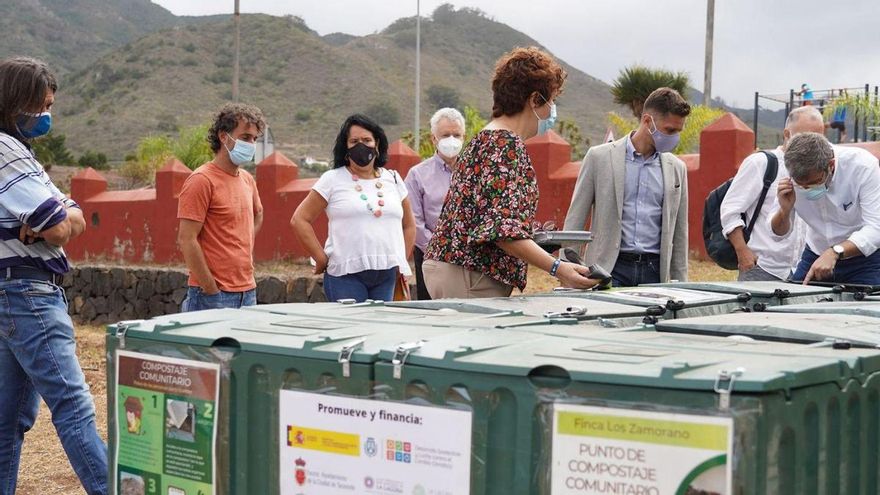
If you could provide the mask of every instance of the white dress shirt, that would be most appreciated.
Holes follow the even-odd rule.
[[[880,247],[880,169],[877,158],[863,148],[832,146],[836,160],[835,171],[828,184],[828,192],[821,198],[812,202],[807,198],[803,189],[795,186],[795,197],[794,212],[807,224],[806,242],[811,251],[819,255],[832,246],[848,240],[855,244],[863,255],[870,256]],[[777,199],[774,203],[774,213],[779,207]],[[775,240],[784,238],[774,234]]]
[[[786,279],[799,261],[804,244],[805,226],[800,219],[795,220],[793,234],[782,238],[773,234],[768,220],[774,211],[774,203],[779,179],[788,175],[784,163],[784,157],[781,147],[771,151],[778,159],[777,176],[770,186],[747,245],[757,257],[757,265],[765,271],[781,279]],[[739,226],[746,230],[747,224],[742,221],[741,213],[746,213],[746,222],[751,222],[763,187],[763,180],[767,164],[767,156],[759,152],[748,156],[740,166],[720,207],[720,217],[725,238]]]

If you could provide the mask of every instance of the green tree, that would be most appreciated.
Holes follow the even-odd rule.
[[[568,142],[571,146],[571,161],[578,161],[582,159],[586,149],[590,144],[589,139],[584,137],[581,132],[580,128],[575,121],[567,119],[560,119],[556,125],[556,132]]]
[[[208,161],[214,156],[207,141],[209,125],[199,125],[181,129],[173,139],[166,136],[147,136],[139,141],[134,157],[125,162],[120,169],[120,174],[128,180],[130,187],[153,184],[155,177],[155,172],[171,159],[176,157],[190,169],[194,169]]]
[[[440,85],[431,85],[426,91],[428,99],[434,109],[438,109],[447,107],[458,108],[461,103],[458,91],[451,87]]]
[[[384,100],[382,101],[373,103],[365,110],[365,114],[375,120],[380,124],[391,125],[398,125],[400,117],[399,111],[389,100]]]
[[[700,135],[703,129],[725,114],[725,110],[700,105],[696,105],[691,107],[691,113],[687,118],[678,145],[672,152],[676,154],[694,153],[699,151],[699,143]],[[639,125],[639,119],[621,116],[611,111],[608,115],[608,119],[617,136],[623,136],[635,130]]]
[[[88,150],[80,156],[77,163],[81,167],[91,167],[98,170],[104,170],[109,169],[108,161],[106,156],[104,153],[96,152],[92,150]]]
[[[618,77],[612,84],[611,92],[616,103],[628,106],[637,119],[641,116],[643,105],[650,93],[661,87],[670,87],[685,96],[689,83],[688,75],[684,72],[674,72],[663,69],[653,69],[639,65],[623,68]]]
[[[33,150],[34,154],[41,164],[48,169],[53,165],[59,165],[63,166],[74,165],[75,161],[72,155],[66,147],[66,137],[62,134],[56,134],[51,131],[44,136],[33,141]]]

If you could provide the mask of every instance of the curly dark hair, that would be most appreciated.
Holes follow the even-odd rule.
[[[333,168],[339,168],[348,165],[348,137],[351,127],[356,125],[365,129],[370,132],[377,143],[377,149],[378,155],[375,159],[374,164],[376,168],[382,167],[388,162],[388,150],[389,144],[388,139],[382,127],[366,116],[362,114],[355,114],[348,117],[341,127],[336,139],[333,151]]]
[[[653,110],[662,116],[672,114],[681,117],[687,117],[691,111],[691,105],[675,90],[668,87],[662,87],[653,91],[644,102],[643,111]]]
[[[0,128],[20,141],[24,142],[29,141],[21,135],[18,126],[18,118],[25,112],[34,113],[39,112],[43,106],[49,91],[57,92],[58,88],[57,79],[45,62],[33,58],[17,56],[0,61]]]
[[[221,141],[219,137],[220,132],[230,133],[243,121],[256,125],[260,133],[263,133],[266,127],[266,123],[265,118],[261,110],[255,106],[241,103],[228,103],[224,105],[216,116],[212,125],[208,133],[207,139],[213,152],[219,152],[221,145]]]
[[[542,105],[561,92],[567,75],[566,71],[547,53],[536,47],[521,48],[520,46],[505,54],[497,61],[492,82],[493,100],[492,118],[508,115],[514,115],[522,111],[529,98],[534,92],[538,92],[544,99],[536,98],[536,103]]]

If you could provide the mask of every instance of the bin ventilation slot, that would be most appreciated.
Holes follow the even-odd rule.
[[[229,351],[236,355],[241,351],[241,346],[240,342],[236,339],[229,337],[222,337],[217,339],[212,342],[211,347],[218,348]]]
[[[541,388],[565,388],[570,384],[571,378],[568,371],[561,367],[553,365],[545,365],[536,367],[529,371],[528,376],[529,381],[536,387]]]

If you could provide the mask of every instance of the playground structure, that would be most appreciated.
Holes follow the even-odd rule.
[[[808,89],[810,98],[802,91],[792,89],[786,94],[762,94],[755,91],[753,114],[754,146],[758,149],[759,117],[762,101],[769,102],[784,106],[784,117],[786,118],[793,109],[801,106],[814,105],[821,113],[828,107],[834,105],[836,101],[843,97],[853,97],[857,99],[863,99],[867,103],[880,107],[880,89],[876,84],[872,89],[871,85],[866,83],[863,87],[854,87],[812,90]],[[857,112],[849,112],[853,116],[847,120],[852,122],[852,142],[864,142],[877,139],[880,135],[880,121],[876,117]]]

